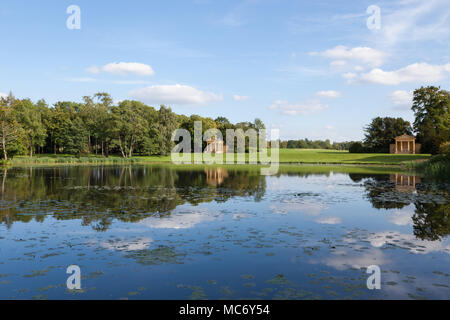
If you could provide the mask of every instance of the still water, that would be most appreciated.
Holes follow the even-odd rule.
[[[450,299],[450,184],[396,173],[371,171],[359,168],[350,169],[306,167],[285,168],[278,176],[262,177],[256,168],[239,168],[152,166],[106,166],[100,167],[16,168],[0,172],[0,299],[399,299]],[[366,267],[377,264],[381,270],[381,290],[368,290]],[[68,265],[78,265],[81,269],[81,290],[67,290]]]

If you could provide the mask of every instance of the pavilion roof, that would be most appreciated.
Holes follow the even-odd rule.
[[[399,136],[394,139],[397,141],[408,141],[415,140],[417,139],[413,136],[408,135],[404,134],[404,135]]]

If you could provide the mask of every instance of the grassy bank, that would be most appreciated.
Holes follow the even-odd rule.
[[[352,154],[344,151],[322,150],[288,149],[280,149],[280,164],[334,164],[339,165],[343,164],[366,165],[380,165],[397,166],[416,161],[429,159],[430,155],[404,155],[382,154]],[[28,157],[15,157],[7,163],[12,166],[27,165],[59,165],[82,164],[91,164],[95,165],[106,164],[121,164],[138,163],[142,164],[149,163],[171,163],[171,156],[166,156],[162,157],[158,156],[138,156],[131,158],[124,158],[117,156],[104,157],[98,156],[80,157],[76,157],[69,155],[37,155],[32,158]]]
[[[440,155],[432,157],[429,161],[423,162],[413,162],[408,164],[408,168],[413,171],[420,173],[426,176],[432,177],[437,179],[450,181],[450,153],[445,155]]]

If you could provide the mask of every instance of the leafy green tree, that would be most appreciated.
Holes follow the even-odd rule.
[[[113,119],[114,123],[114,132],[117,141],[116,143],[119,148],[123,158],[132,157],[135,150],[135,147],[145,135],[147,127],[147,123],[143,115],[143,109],[147,107],[142,103],[138,101],[131,101],[127,100],[120,103],[119,106],[112,108]]]
[[[365,128],[365,136],[364,143],[369,152],[385,153],[389,153],[389,148],[390,144],[394,142],[396,137],[404,134],[411,135],[412,133],[412,128],[410,123],[401,118],[383,117],[385,118],[377,117]]]
[[[24,131],[25,142],[29,153],[30,157],[33,157],[33,151],[36,146],[43,146],[45,141],[46,135],[46,131],[42,120],[39,106],[34,104],[28,98],[23,100],[16,100],[13,106],[15,117],[22,127]]]
[[[417,133],[418,141],[422,143],[422,151],[427,153],[438,154],[440,145],[445,142],[450,140],[450,91],[441,90],[439,87],[430,86],[428,87],[422,87],[414,91],[414,96],[412,109],[415,114],[414,130]]]
[[[22,127],[19,122],[15,119],[13,109],[11,105],[15,100],[11,95],[7,98],[0,98],[0,135],[1,147],[3,154],[3,158],[6,162],[8,159],[8,153],[11,151],[16,151],[20,146],[22,139],[24,135],[24,131]]]
[[[174,145],[172,141],[172,134],[178,127],[177,117],[175,113],[172,112],[171,108],[167,108],[163,104],[158,112],[158,131],[160,134],[160,140],[159,147],[161,155],[168,155],[171,151]]]

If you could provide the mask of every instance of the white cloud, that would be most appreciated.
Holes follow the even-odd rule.
[[[0,92],[0,99],[2,97],[6,98],[8,95],[4,93]]]
[[[279,100],[273,103],[268,109],[275,110],[280,110],[282,114],[289,115],[309,115],[309,114],[325,110],[328,106],[322,104],[318,101],[312,100],[303,102],[293,103],[287,101]]]
[[[364,82],[374,83],[386,85],[397,85],[403,83],[419,82],[422,83],[431,83],[439,81],[445,78],[446,76],[445,72],[450,71],[450,64],[444,65],[431,65],[427,63],[415,63],[394,71],[385,71],[378,68],[374,69],[367,73],[361,75],[360,80]]]
[[[316,93],[317,96],[327,98],[339,98],[341,95],[341,93],[337,91],[331,90],[327,91],[320,91]]]
[[[224,100],[223,99],[222,95],[215,94],[210,92],[204,92],[193,87],[185,85],[178,84],[174,85],[155,85],[143,88],[133,90],[129,94],[132,98],[138,99],[150,104],[167,104],[190,105],[202,105],[211,102]]]
[[[326,224],[331,225],[340,224],[342,223],[342,219],[338,217],[321,217],[316,220],[317,223],[322,224]]]
[[[107,73],[120,75],[123,76],[131,74],[138,76],[153,76],[155,73],[151,66],[145,64],[134,62],[121,62],[117,63],[110,63],[100,68],[96,66],[92,66],[86,69],[87,72],[95,74],[98,74],[102,71]]]
[[[332,60],[331,65],[334,66],[341,66],[351,61],[357,62],[361,62],[365,64],[370,66],[375,67],[382,65],[387,56],[387,54],[381,51],[367,47],[361,47],[349,48],[345,46],[340,45],[322,52],[313,52],[309,55],[319,55]]]
[[[399,43],[406,42],[431,41],[429,40],[442,41],[447,41],[450,35],[450,15],[448,14],[450,9],[450,2],[447,0],[430,0],[426,1],[416,0],[408,0],[399,2],[400,6],[394,10],[388,11],[382,15],[382,26],[379,37],[375,37],[381,45],[395,45]]]
[[[389,96],[389,97],[393,104],[398,108],[409,108],[412,106],[413,100],[413,92],[411,91],[398,90],[394,92]]]
[[[246,101],[250,99],[250,98],[251,97],[247,96],[234,95],[233,98],[236,101]]]

